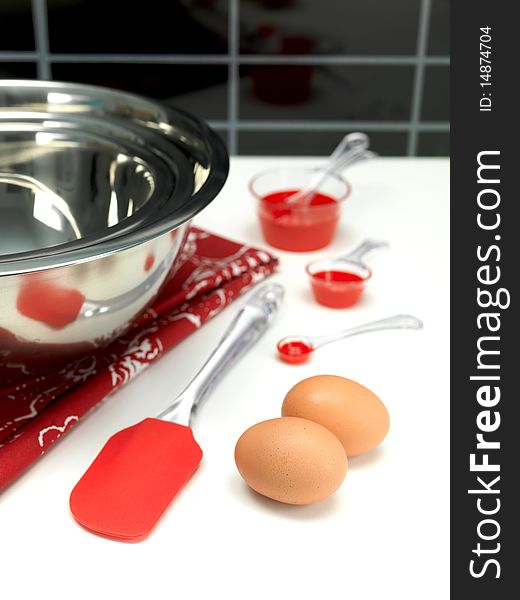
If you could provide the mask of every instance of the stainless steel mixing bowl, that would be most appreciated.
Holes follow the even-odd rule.
[[[168,276],[173,272],[187,233],[190,219],[218,194],[227,176],[228,160],[224,147],[214,132],[189,115],[162,107],[157,103],[134,96],[88,86],[42,82],[0,82],[0,105],[30,111],[51,111],[71,117],[102,118],[126,128],[130,125],[161,135],[188,159],[194,192],[184,206],[184,213],[175,226],[163,215],[118,236],[68,251],[52,253],[40,258],[37,268],[28,258],[0,260],[0,385],[10,385],[54,369],[76,357],[82,356],[109,342],[126,330],[132,322],[153,300]],[[57,147],[43,155],[49,160],[61,156],[60,168],[69,165],[65,154]],[[59,228],[64,226],[62,205],[61,215],[42,217]],[[60,133],[66,136],[80,135],[80,131],[61,128]],[[39,191],[33,188],[26,192],[32,195],[32,210],[34,215],[35,198]],[[34,138],[31,152],[41,151]],[[5,182],[5,189],[13,192],[12,183]],[[89,185],[96,185],[96,176],[90,176]],[[150,150],[157,156],[161,155],[151,145]],[[76,178],[71,172],[70,185]],[[21,175],[11,168],[12,175]],[[6,154],[12,160],[10,149]]]

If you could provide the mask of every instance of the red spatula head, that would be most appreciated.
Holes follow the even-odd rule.
[[[202,458],[202,452],[189,427],[152,418],[147,419],[112,436],[72,491],[70,498],[70,507],[73,515],[80,524],[97,533],[114,538],[130,541],[136,541],[147,536],[178,492],[195,471]]]

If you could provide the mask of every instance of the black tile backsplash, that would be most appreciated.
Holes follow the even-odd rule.
[[[259,131],[255,132],[245,131],[239,133],[239,153],[243,155],[259,156],[270,155],[328,155],[340,141],[346,132],[342,131],[335,132],[311,131],[304,132],[296,131]],[[389,156],[401,156],[406,154],[407,134],[403,132],[375,132],[369,131],[370,147],[379,154]]]
[[[419,135],[418,146],[418,156],[449,156],[450,144],[449,132],[424,132]]]
[[[0,50],[5,51],[34,51],[35,47],[31,6],[31,0],[0,0]]]
[[[429,54],[434,55],[448,55],[450,50],[449,37],[449,22],[450,0],[432,0],[428,49]]]
[[[248,120],[323,120],[404,121],[409,120],[414,69],[407,66],[313,66],[291,65],[248,65],[242,67],[240,81],[240,118]]]
[[[233,154],[328,154],[344,131],[367,128],[377,151],[383,155],[421,154],[440,155],[449,153],[449,0],[394,0],[390,2],[371,0],[149,0],[142,5],[120,0],[41,0],[33,5],[47,11],[47,20],[38,9],[33,16],[31,0],[0,0],[0,78],[43,78],[90,83],[135,92],[171,103],[213,123]],[[427,59],[422,87],[415,84],[422,71],[417,51],[426,42]],[[424,16],[427,20],[427,41],[422,38],[418,26]],[[414,121],[413,107],[420,106],[419,124]],[[436,122],[435,132],[423,122]]]
[[[48,21],[51,52],[61,53],[160,53],[213,54],[226,53],[228,49],[228,0],[184,2],[180,0],[147,0],[143,3],[133,3],[128,0],[76,0],[72,3],[61,0],[48,0]]]
[[[269,0],[240,0],[240,44],[242,53],[265,54],[331,54],[354,55],[411,55],[416,52],[417,40],[417,28],[420,2],[416,0],[394,0],[385,2],[381,0]]]
[[[227,67],[223,65],[136,64],[92,63],[77,64],[73,63],[53,63],[52,68],[53,78],[57,80],[70,81],[100,85],[141,94],[162,100],[185,109],[200,117],[210,120],[227,119]]]
[[[36,78],[37,72],[36,64],[29,62],[4,62],[0,60],[0,79],[19,79]]]
[[[228,130],[226,129],[217,129],[216,132],[217,134],[224,143],[224,144],[228,149],[229,151],[228,144]]]
[[[449,121],[449,67],[435,66],[430,66],[425,69],[425,74],[423,98],[423,104],[421,118],[426,121]]]

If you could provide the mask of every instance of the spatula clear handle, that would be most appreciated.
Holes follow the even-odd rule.
[[[277,284],[266,284],[256,291],[238,313],[231,323],[217,346],[204,365],[190,383],[171,406],[164,410],[157,418],[168,421],[189,425],[198,407],[213,388],[225,371],[241,356],[254,345],[267,328],[277,313],[284,296],[284,288]]]

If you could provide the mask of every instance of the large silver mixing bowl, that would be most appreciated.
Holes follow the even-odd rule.
[[[218,193],[227,175],[228,159],[221,143],[213,132],[194,119],[181,113],[176,125],[176,112],[165,109],[168,116],[168,132],[163,131],[163,123],[159,117],[151,128],[142,119],[130,117],[128,110],[122,109],[121,118],[113,120],[121,126],[130,124],[161,133],[188,159],[193,190],[180,219],[174,224],[162,215],[118,236],[68,251],[50,251],[35,268],[28,258],[0,257],[0,385],[12,385],[27,377],[35,376],[104,345],[126,330],[134,319],[146,308],[157,294],[178,258],[192,217]],[[38,154],[47,162],[46,173],[53,173],[66,183],[60,189],[59,197],[65,197],[69,186],[71,198],[77,177],[81,177],[97,190],[96,168],[100,161],[92,160],[93,170],[88,178],[73,157],[81,149],[81,141],[88,135],[80,128],[59,128],[54,131],[47,123],[46,135],[37,142],[34,130],[24,140],[26,154],[21,159]],[[31,220],[37,204],[40,223],[60,234],[75,235],[66,207],[55,199],[52,209],[37,199],[40,190],[34,187],[34,180],[22,181],[24,176],[42,181],[41,173],[22,173],[6,164],[13,161],[14,147],[5,145],[18,140],[13,130],[0,144],[0,164],[4,155],[5,167],[18,181],[4,182],[5,192],[30,194]],[[123,98],[135,107],[149,105],[146,99],[107,91],[109,98],[113,94],[120,98],[118,107],[124,107]],[[3,218],[0,210],[0,220],[8,225],[3,229],[13,238],[9,245],[12,250],[20,240],[9,226],[12,220]],[[96,111],[86,111],[85,117],[110,118],[89,98]],[[42,104],[27,102],[27,110],[45,110]],[[32,241],[34,251],[50,242],[46,239]],[[61,147],[62,137],[66,140],[77,137],[76,143]],[[53,183],[45,191],[48,199],[57,190]],[[88,218],[90,210],[76,212],[81,221]],[[151,102],[157,115],[161,116],[160,105]],[[6,102],[6,96],[0,90],[0,106]],[[39,84],[34,87],[42,93],[46,89]],[[136,115],[146,116],[144,112],[135,108]],[[29,130],[37,124],[25,123]],[[9,125],[0,123],[0,131]],[[105,91],[100,88],[93,88],[98,93]],[[66,239],[64,245],[76,242]]]

